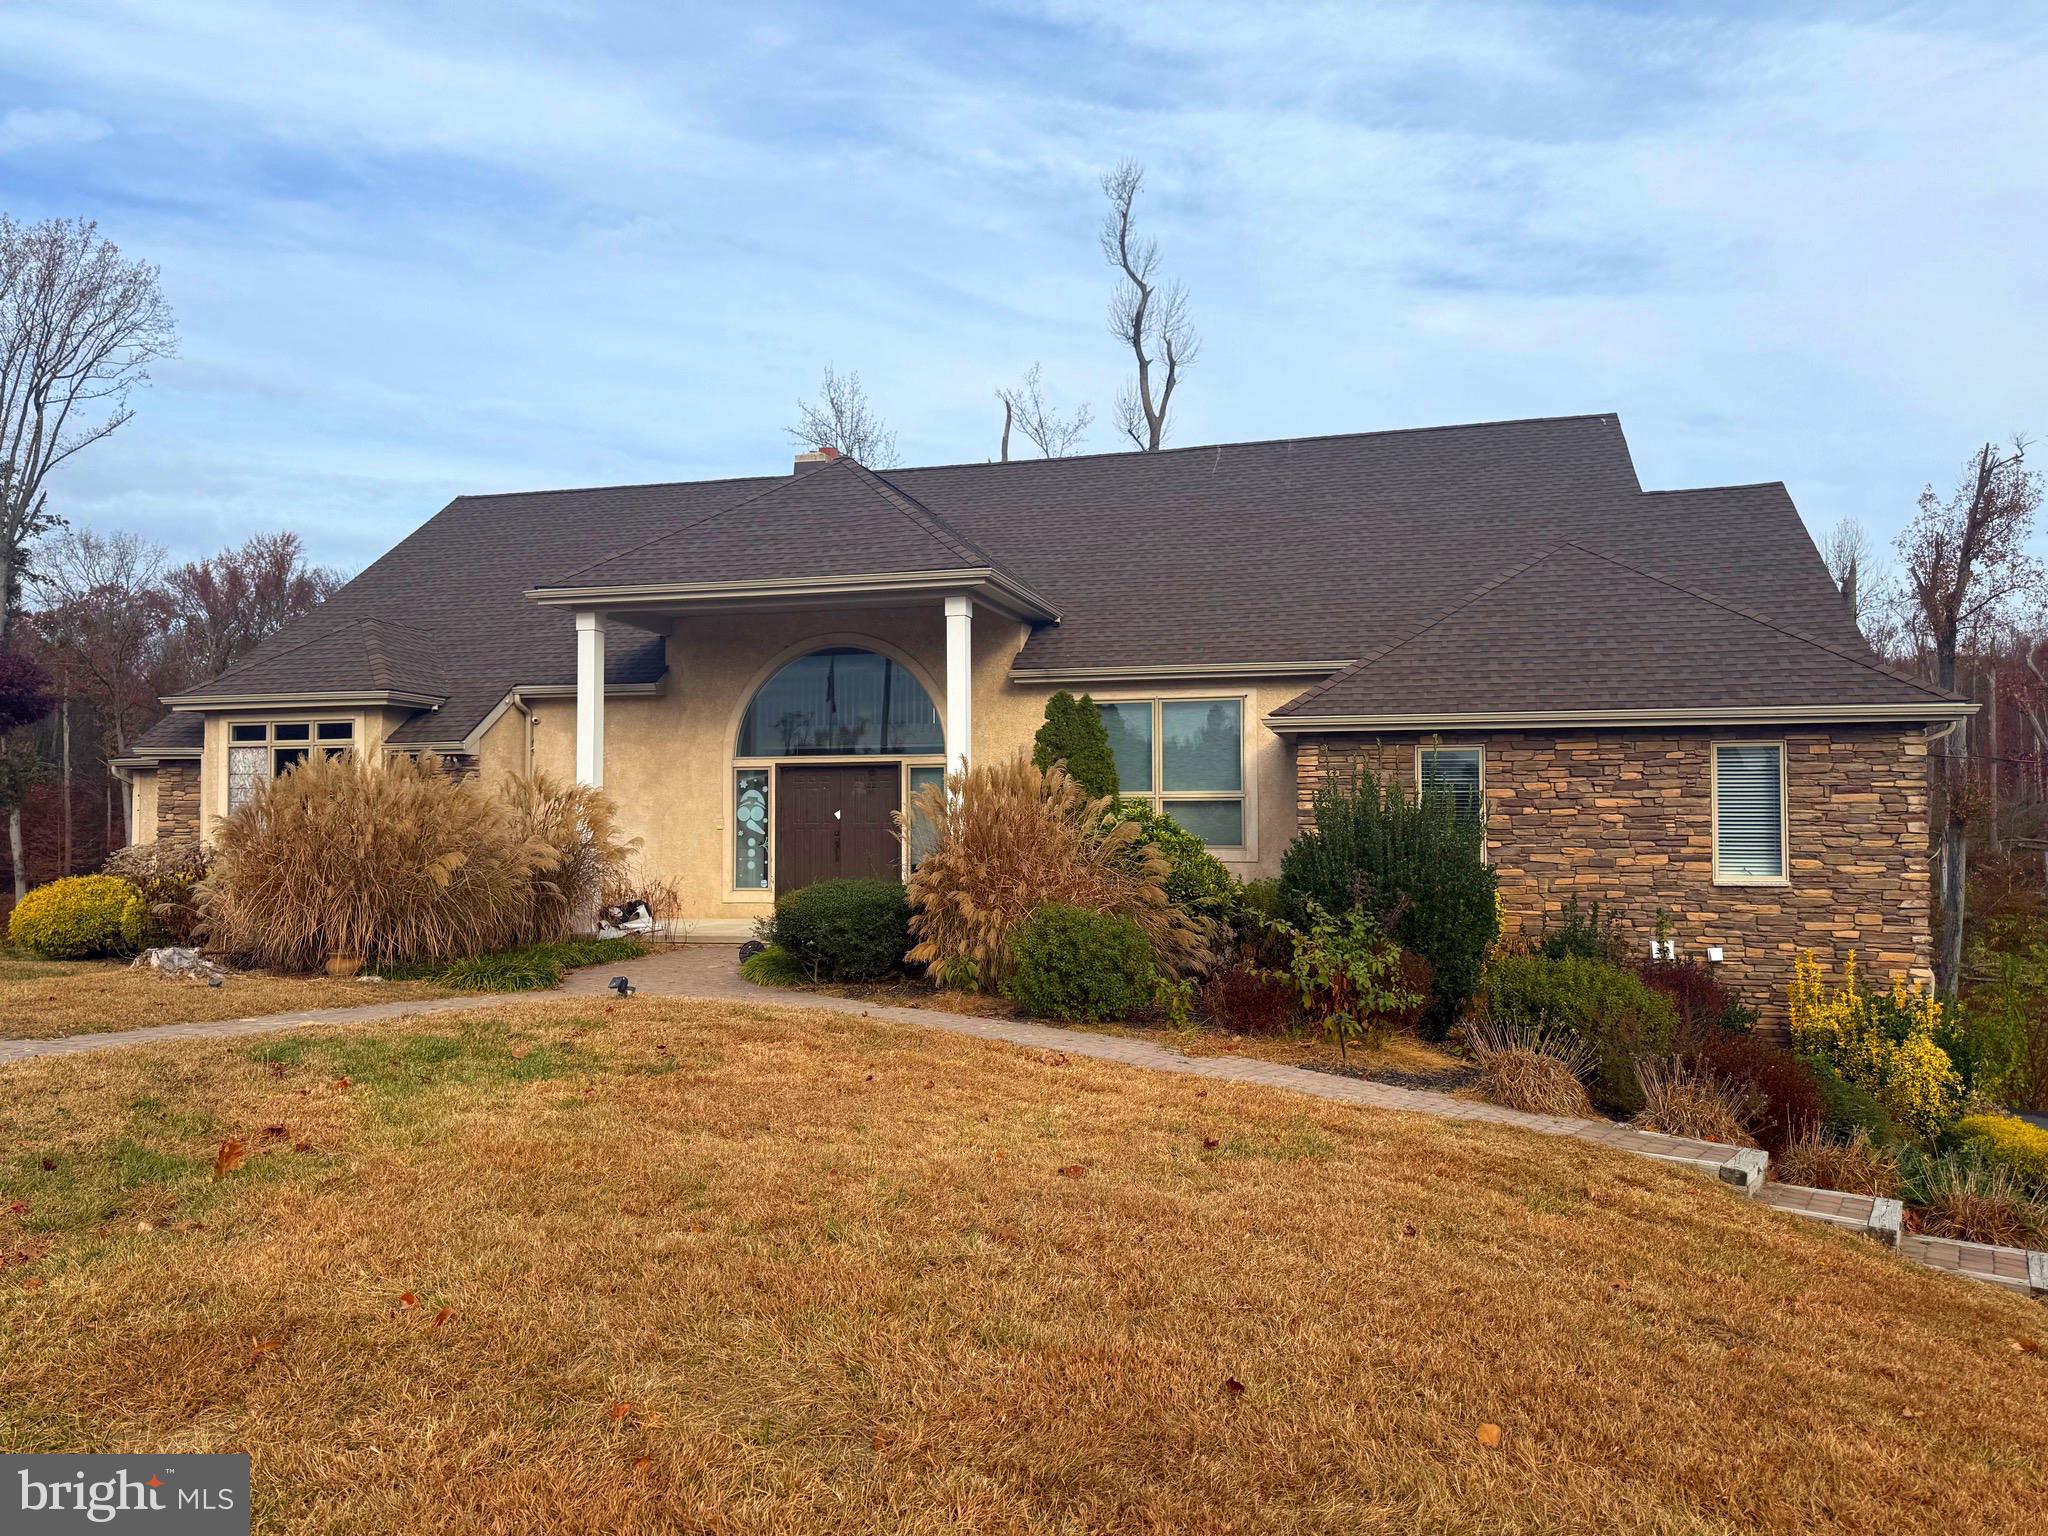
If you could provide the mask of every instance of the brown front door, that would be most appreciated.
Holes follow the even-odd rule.
[[[823,880],[848,877],[901,878],[901,855],[892,817],[900,806],[901,766],[892,764],[778,767],[775,857],[777,894]]]

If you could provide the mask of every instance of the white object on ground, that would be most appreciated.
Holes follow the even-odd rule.
[[[203,956],[198,949],[189,947],[162,947],[146,950],[131,962],[130,969],[146,969],[168,978],[202,980],[216,984],[225,980],[229,973],[221,966]]]

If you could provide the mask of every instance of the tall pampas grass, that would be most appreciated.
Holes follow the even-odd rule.
[[[596,791],[563,791],[544,780],[515,780],[503,798],[452,777],[432,755],[373,764],[350,757],[302,761],[214,829],[212,869],[199,894],[205,934],[211,947],[277,970],[310,970],[339,955],[375,963],[444,961],[561,933],[577,901],[596,891],[608,860],[623,858],[609,801]]]
[[[936,971],[958,961],[973,961],[984,986],[999,986],[1011,969],[1009,938],[1034,910],[1050,902],[1131,918],[1151,942],[1155,963],[1171,974],[1200,973],[1212,961],[1209,930],[1200,919],[1171,904],[1164,887],[1171,868],[1134,822],[1104,825],[1110,799],[1089,797],[1059,764],[1042,771],[1021,754],[1011,760],[982,764],[918,791],[898,826],[923,819],[934,833],[934,845],[908,880],[913,946],[906,958]]]
[[[626,866],[638,842],[621,837],[612,800],[600,790],[538,774],[510,777],[499,790],[499,799],[508,815],[512,837],[536,851],[525,937],[536,942],[568,937],[578,914],[594,910],[605,892]]]

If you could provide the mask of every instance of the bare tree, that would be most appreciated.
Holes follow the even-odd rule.
[[[1944,500],[1929,485],[1920,496],[1918,514],[1897,541],[1911,597],[1914,633],[1931,656],[1935,683],[1951,693],[1957,691],[1957,659],[1962,646],[1988,640],[2044,591],[2044,570],[2029,550],[2035,514],[2042,498],[2041,477],[2025,469],[2026,442],[2021,438],[2003,453],[1989,442],[1972,458],[1957,489]],[[1941,936],[1936,958],[1937,983],[1953,989],[1960,972],[1964,932],[1967,849],[1967,736],[1955,729],[1930,765],[1933,806],[1930,829],[1939,840]]]
[[[1004,422],[1000,457],[1008,462],[1012,421],[1039,450],[1043,457],[1054,458],[1069,456],[1093,423],[1092,408],[1083,402],[1071,416],[1064,416],[1044,398],[1041,363],[1034,362],[1025,374],[1021,387],[1000,389],[995,393],[1004,406]]]
[[[4,639],[16,615],[29,544],[57,522],[49,512],[45,485],[52,470],[86,447],[107,437],[130,419],[129,392],[147,379],[148,364],[173,352],[176,331],[153,265],[125,259],[92,221],[55,219],[24,227],[0,213],[0,639]]]
[[[1828,570],[1841,592],[1853,620],[1861,620],[1858,593],[1860,576],[1872,559],[1872,542],[1866,530],[1855,518],[1846,516],[1836,524],[1822,553]]]
[[[307,564],[296,532],[252,536],[238,547],[173,570],[165,580],[176,630],[175,687],[213,678],[242,658],[260,641],[316,606],[341,586],[345,578],[336,570]]]
[[[101,744],[107,757],[123,755],[134,737],[160,714],[159,696],[180,681],[169,674],[175,611],[165,584],[166,550],[134,534],[67,530],[50,541],[39,557],[34,589],[40,605],[32,621],[94,708],[107,738]]]
[[[1158,275],[1159,256],[1156,238],[1137,236],[1133,227],[1135,203],[1143,185],[1143,168],[1128,159],[1102,178],[1101,187],[1111,206],[1099,236],[1104,257],[1120,274],[1108,311],[1111,332],[1132,349],[1136,379],[1119,394],[1115,407],[1118,427],[1141,449],[1158,450],[1166,438],[1170,405],[1182,371],[1196,362],[1201,342],[1188,317],[1186,291],[1179,282],[1165,282]]]
[[[871,468],[886,469],[898,464],[895,433],[884,424],[868,400],[857,371],[841,376],[829,364],[824,370],[820,391],[816,401],[799,401],[800,424],[786,429],[787,435],[801,445],[819,449],[830,448]]]

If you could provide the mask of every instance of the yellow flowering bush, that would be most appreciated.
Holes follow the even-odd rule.
[[[1796,1050],[1820,1055],[1843,1077],[1873,1095],[1899,1120],[1925,1136],[1937,1133],[1958,1114],[1964,1090],[1962,1078],[1935,1037],[1943,1024],[1943,1003],[1921,984],[1895,976],[1888,991],[1873,990],[1859,978],[1854,951],[1847,956],[1839,985],[1832,985],[1811,950],[1799,955],[1790,989],[1790,1037]]]

